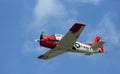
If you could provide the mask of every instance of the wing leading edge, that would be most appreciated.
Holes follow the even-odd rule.
[[[64,36],[58,43],[56,47],[55,48],[50,50],[43,54],[38,57],[40,59],[45,59],[46,60],[59,55],[64,53],[68,50],[73,47],[74,44],[80,35],[83,30],[85,26],[84,24],[76,23],[75,23]]]

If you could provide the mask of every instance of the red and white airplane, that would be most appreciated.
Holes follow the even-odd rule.
[[[35,40],[38,42],[39,42],[40,46],[42,46],[51,49],[49,50],[43,54],[37,57],[40,59],[42,59],[46,60],[54,57],[64,53],[67,52],[71,52],[84,53],[86,55],[90,55],[96,53],[100,53],[104,52],[103,46],[104,42],[100,36],[96,36],[93,43],[84,44],[79,42],[76,42],[79,36],[83,30],[85,26],[84,24],[76,23],[75,23],[64,36],[60,35],[61,34],[47,35],[43,35],[43,32],[41,35],[39,40]]]

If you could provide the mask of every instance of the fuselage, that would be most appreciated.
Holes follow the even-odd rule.
[[[87,55],[89,55],[93,53],[95,53],[95,51],[93,51],[92,47],[91,49],[91,46],[78,42],[75,42],[75,43],[70,51],[71,52],[83,53]]]
[[[49,36],[44,36],[46,35],[42,36],[42,38],[40,44],[42,46],[47,48],[54,49],[58,43],[62,38],[62,35],[58,34],[56,34]],[[90,45],[87,45],[79,42],[75,42],[75,43],[72,48],[69,48],[71,49],[67,52],[73,52],[82,53],[86,53],[84,54],[89,55],[96,52],[94,51],[93,50]],[[60,47],[63,48],[65,47]],[[98,51],[97,50],[97,52],[98,52]]]

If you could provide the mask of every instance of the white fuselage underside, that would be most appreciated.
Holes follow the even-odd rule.
[[[91,46],[83,44],[84,43],[76,42],[73,46],[73,48],[67,51],[71,52],[82,53],[83,53],[87,55],[89,55],[93,53],[95,53],[95,51],[93,51],[92,47],[91,49]]]

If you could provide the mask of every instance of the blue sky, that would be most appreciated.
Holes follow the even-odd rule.
[[[120,54],[120,44],[119,46],[120,38],[119,30],[120,24],[119,26],[120,16],[120,7],[119,9],[120,1],[118,0],[0,0],[0,48],[0,58],[1,56],[0,65],[0,74],[54,74],[106,74],[119,74],[120,72],[120,58],[119,60]],[[90,56],[86,56],[82,54],[68,53],[64,54],[60,56],[46,61],[37,59],[37,56],[41,54],[47,50],[46,48],[41,47],[40,48],[38,44],[33,41],[38,38],[39,38],[40,33],[44,30],[45,34],[49,34],[60,33],[64,35],[68,30],[75,22],[80,22],[86,24],[86,26],[83,32],[79,38],[78,41],[85,43],[87,43],[92,42],[95,36],[98,35],[102,36],[105,42],[106,42],[104,46],[105,52],[102,54],[97,54]]]

